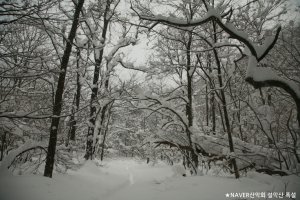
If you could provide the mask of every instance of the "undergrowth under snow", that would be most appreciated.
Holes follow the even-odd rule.
[[[298,193],[296,199],[299,199],[300,178],[296,176],[278,177],[280,176],[271,176],[254,172],[249,172],[246,177],[243,177],[237,180],[230,176],[215,176],[209,175],[184,177],[177,174],[178,170],[163,163],[159,163],[155,165],[149,165],[144,162],[131,159],[121,159],[115,160],[111,160],[101,163],[94,161],[87,161],[78,171],[70,171],[66,174],[55,174],[52,179],[36,175],[30,175],[14,176],[6,174],[0,177],[0,199],[3,200],[122,200],[212,200],[237,199],[224,196],[228,193],[273,192],[294,192]],[[242,198],[245,199],[254,199],[252,198]]]

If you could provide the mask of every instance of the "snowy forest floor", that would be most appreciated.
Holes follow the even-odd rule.
[[[287,192],[296,192],[297,196],[296,199],[300,199],[300,178],[296,176],[278,177],[280,176],[271,176],[254,172],[249,172],[246,177],[243,177],[237,180],[232,177],[206,175],[200,176],[190,176],[186,177],[178,176],[174,176],[174,171],[171,166],[161,163],[154,165],[132,159],[111,159],[99,165],[94,161],[87,161],[78,171],[70,171],[66,174],[55,174],[52,179],[36,175],[27,175],[17,176],[7,175],[0,177],[0,199],[3,200],[213,200],[236,199],[280,199],[279,196],[276,198],[268,198],[268,192],[276,192],[280,193],[285,191],[285,187]],[[266,198],[231,198],[224,196],[228,193],[243,193],[257,192],[266,192]]]

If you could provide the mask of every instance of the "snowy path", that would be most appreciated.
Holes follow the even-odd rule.
[[[64,175],[58,174],[51,179],[40,176],[14,176],[0,177],[0,200],[216,200],[235,199],[225,197],[225,193],[236,192],[283,192],[285,184],[287,184],[289,192],[299,192],[296,199],[300,199],[300,182],[299,177],[294,176],[286,177],[273,177],[266,175],[254,173],[249,173],[248,177],[244,177],[238,180],[232,178],[208,176],[184,177],[172,177],[173,173],[171,167],[163,164],[159,164],[155,166],[147,165],[146,163],[123,159],[106,161],[103,167],[96,166],[94,162],[88,161],[79,171],[74,171]]]
[[[299,177],[272,177],[265,174],[249,173],[249,177],[245,177],[238,180],[232,178],[207,176],[187,177],[173,177],[172,167],[161,164],[156,166],[151,166],[144,163],[139,163],[132,160],[116,160],[111,162],[107,163],[107,167],[104,171],[111,174],[118,175],[126,175],[128,178],[128,184],[119,190],[114,190],[114,192],[98,200],[207,200],[230,199],[225,197],[225,193],[236,192],[267,192],[283,192],[285,184],[287,184],[290,192],[295,191],[299,191],[300,185],[300,181]]]
[[[108,163],[106,167],[102,170],[109,174],[122,176],[126,176],[128,178],[127,185],[112,192],[106,195],[104,199],[110,200],[115,199],[125,199],[123,200],[130,199],[138,199],[144,195],[137,191],[142,191],[142,188],[148,188],[150,184],[151,186],[161,182],[165,179],[172,176],[172,169],[168,166],[157,166],[153,167],[144,163],[138,162],[131,160],[116,160]]]

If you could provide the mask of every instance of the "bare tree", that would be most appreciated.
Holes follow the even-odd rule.
[[[44,176],[49,177],[51,178],[52,176],[54,161],[55,152],[57,139],[58,128],[59,124],[60,116],[62,108],[63,101],[62,100],[64,89],[65,78],[66,76],[69,59],[71,52],[73,44],[73,41],[76,35],[76,31],[79,23],[79,19],[80,13],[84,3],[84,0],[79,0],[75,8],[74,18],[73,20],[71,29],[69,34],[68,39],[66,42],[66,47],[62,58],[61,67],[61,72],[60,72],[57,86],[55,94],[55,98],[53,111],[53,115],[50,128],[50,136],[48,148],[47,152],[46,163],[44,172]]]

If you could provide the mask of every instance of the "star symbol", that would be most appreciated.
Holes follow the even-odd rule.
[[[229,197],[229,193],[227,193],[224,195],[228,198]]]

